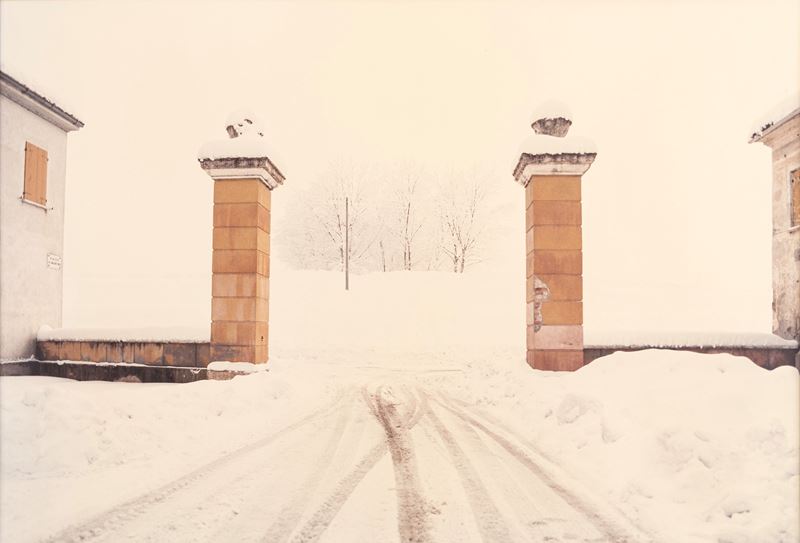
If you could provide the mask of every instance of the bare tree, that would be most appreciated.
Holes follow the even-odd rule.
[[[412,271],[414,263],[414,242],[423,226],[418,207],[418,185],[421,177],[415,172],[408,171],[395,185],[394,191],[397,207],[397,226],[396,231],[402,251],[403,270]]]
[[[441,184],[438,202],[438,211],[442,234],[441,249],[452,264],[452,271],[456,273],[463,273],[468,266],[479,261],[480,242],[484,231],[483,219],[485,194],[484,183],[476,174],[469,176],[455,176],[448,182]]]
[[[312,186],[299,195],[297,191],[287,204],[289,213],[280,239],[277,243],[286,254],[285,259],[299,267],[309,269],[343,269],[345,258],[345,235],[349,228],[351,269],[384,271],[425,269],[430,270],[442,269],[444,264],[458,274],[483,257],[491,225],[487,221],[491,211],[485,190],[487,177],[478,175],[452,175],[433,183],[416,167],[394,165],[386,175],[349,165],[331,166]],[[345,224],[345,198],[350,202],[349,224]]]
[[[368,256],[372,247],[378,240],[369,194],[366,171],[352,166],[338,164],[330,167],[315,184],[297,196],[290,207],[289,226],[284,244],[291,261],[303,268],[344,269],[345,255],[345,236],[349,228],[349,256],[351,264],[357,264]],[[349,221],[345,221],[345,199],[349,200]]]
[[[338,255],[339,266],[343,271],[345,263],[345,240],[347,228],[349,230],[349,258],[351,262],[357,262],[365,256],[376,239],[374,235],[370,235],[367,223],[369,207],[365,198],[366,180],[362,172],[340,168],[333,168],[330,173],[323,177],[326,182],[321,183],[318,189],[322,200],[321,205],[312,207],[311,212],[327,236]],[[348,223],[345,222],[345,199],[349,201]]]

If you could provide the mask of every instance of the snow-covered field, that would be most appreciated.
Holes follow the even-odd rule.
[[[172,385],[81,383],[41,377],[2,378],[0,385],[2,446],[0,450],[0,541],[35,541],[47,537],[116,541],[125,535],[136,541],[253,540],[393,541],[401,534],[423,541],[534,540],[708,542],[797,542],[800,506],[799,451],[800,410],[797,369],[787,367],[766,371],[739,357],[659,351],[614,354],[571,374],[531,371],[524,363],[520,315],[513,315],[518,286],[497,282],[493,290],[475,288],[485,277],[409,274],[358,277],[350,293],[339,292],[339,276],[306,271],[272,282],[270,370],[228,381]],[[299,303],[289,295],[301,286],[313,295]]]

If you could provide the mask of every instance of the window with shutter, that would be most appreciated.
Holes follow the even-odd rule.
[[[24,181],[23,200],[38,204],[42,206],[46,206],[47,170],[48,156],[47,151],[29,142],[26,142],[25,151],[25,162]]]
[[[800,169],[797,169],[791,172],[790,183],[790,194],[791,216],[791,226],[800,226]]]

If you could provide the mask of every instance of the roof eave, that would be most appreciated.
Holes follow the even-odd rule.
[[[46,98],[15,79],[4,72],[0,72],[0,94],[58,127],[66,132],[74,131],[83,127],[84,123]]]
[[[767,137],[796,116],[800,114],[800,106],[788,114],[762,131],[753,133],[748,143],[753,143],[762,141],[766,137]]]

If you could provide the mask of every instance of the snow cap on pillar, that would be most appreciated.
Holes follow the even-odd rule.
[[[532,115],[530,124],[535,133],[525,139],[519,149],[521,153],[513,173],[515,180],[524,187],[528,185],[533,175],[581,175],[587,171],[596,157],[596,148],[593,141],[587,138],[568,134],[572,123],[571,113],[564,105],[554,101],[549,101],[542,104]]]
[[[274,152],[268,149],[260,123],[255,115],[245,109],[231,113],[226,123],[226,128],[229,138],[207,142],[199,149],[198,160],[202,168],[215,180],[230,178],[241,179],[254,178],[259,179],[271,190],[283,183],[285,177],[269,157],[276,156]]]

